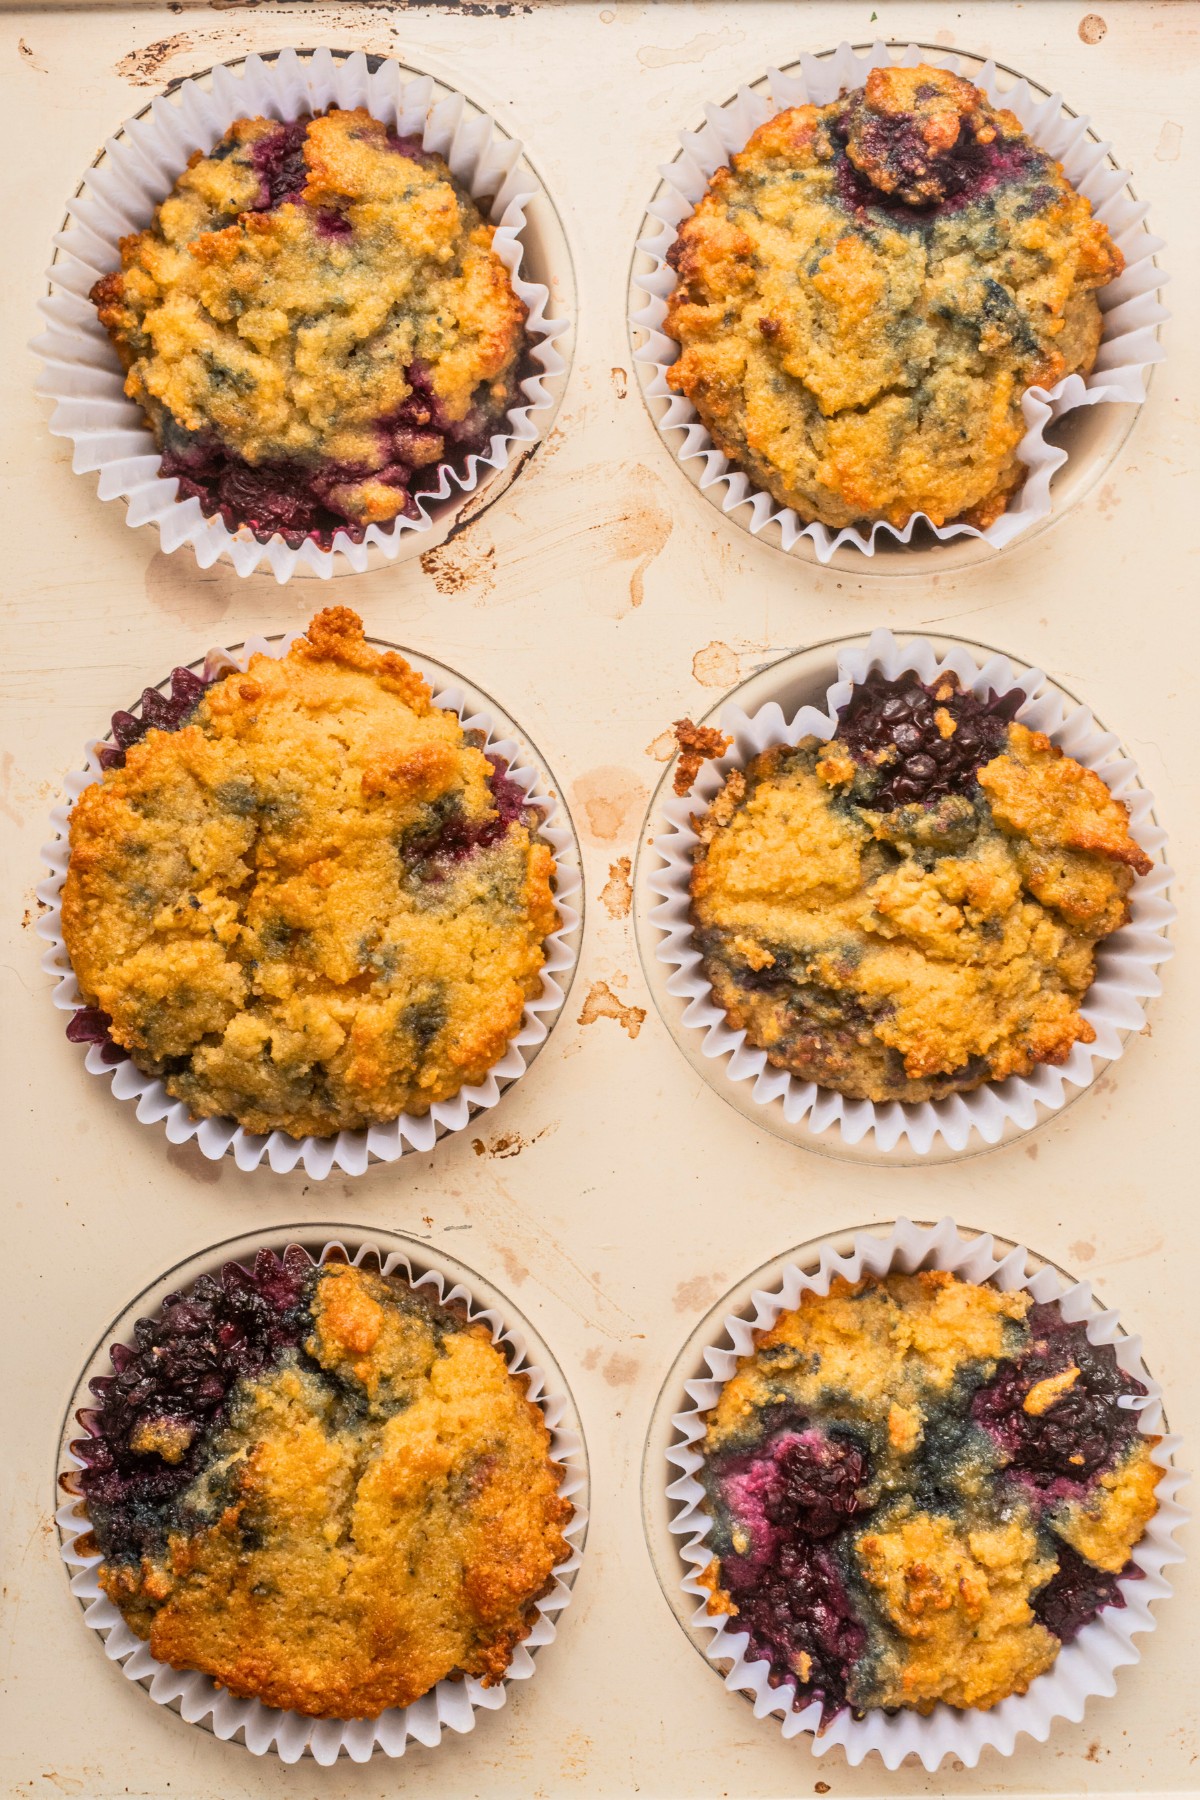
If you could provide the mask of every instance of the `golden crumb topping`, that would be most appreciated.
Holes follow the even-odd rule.
[[[63,935],[86,1003],[111,1016],[110,1036],[197,1116],[230,1115],[251,1131],[327,1134],[418,1113],[483,1079],[520,1025],[525,1001],[540,991],[545,939],[557,928],[552,851],[537,835],[538,816],[500,762],[472,742],[454,713],[434,707],[425,681],[398,655],[367,646],[357,615],[340,607],[321,612],[281,660],[263,654],[208,688],[180,730],[151,730],[77,800],[70,818],[70,860],[63,896]]]
[[[679,275],[664,327],[681,348],[668,380],[692,401],[718,447],[781,503],[835,528],[881,521],[901,527],[918,511],[940,524],[962,518],[983,528],[1003,512],[1025,473],[1016,451],[1026,429],[1020,400],[1028,388],[1093,368],[1103,325],[1094,292],[1121,273],[1121,253],[1055,161],[1032,145],[1012,112],[992,109],[981,90],[942,69],[873,69],[864,87],[826,106],[799,106],[768,120],[710,181],[706,195],[682,225],[669,259]]]

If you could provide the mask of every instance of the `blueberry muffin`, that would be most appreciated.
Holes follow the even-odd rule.
[[[832,740],[773,747],[732,773],[695,827],[699,838],[691,879],[691,919],[715,1001],[773,1065],[847,1095],[876,1102],[932,1100],[1068,1058],[1074,1044],[1094,1042],[1095,1030],[1078,1010],[1094,978],[1096,945],[1129,920],[1132,881],[1154,865],[1129,832],[1128,812],[1098,777],[1014,719],[1023,693],[978,698],[947,673],[929,686],[910,673],[892,681],[875,672],[853,690]]]
[[[493,231],[443,161],[414,138],[399,138],[361,108],[286,121],[238,119],[207,157],[197,152],[146,230],[121,240],[121,268],[95,283],[92,299],[127,371],[126,393],[142,407],[162,454],[161,473],[235,531],[244,525],[264,540],[277,531],[293,546],[311,538],[328,547],[337,528],[360,540],[365,527],[419,514],[414,496],[437,485],[437,467],[485,450],[516,398],[527,312],[492,244]]]
[[[1021,402],[1026,389],[1092,370],[1102,331],[1096,292],[1122,271],[1122,254],[1055,161],[1029,141],[1012,112],[992,109],[981,91],[945,70],[925,66],[873,69],[864,85],[827,106],[798,106],[769,120],[709,183],[707,194],[681,227],[667,259],[679,275],[664,327],[681,349],[668,381],[691,400],[720,450],[784,506],[833,528],[884,522],[901,528],[918,512],[940,525],[960,519],[983,529],[1004,511],[1025,473],[1016,451],[1025,431]]]
[[[1126,1403],[1146,1389],[1120,1369],[1111,1346],[1090,1344],[1083,1325],[1066,1323],[1058,1306],[960,1281],[947,1272],[833,1281],[828,1297],[809,1293],[755,1341],[707,1418],[701,1473],[713,1557],[702,1577],[712,1614],[725,1613],[750,1636],[749,1659],[769,1662],[773,1687],[791,1686],[797,1710],[819,1699],[826,1719],[842,1708],[989,1708],[1027,1687],[1101,1609],[1125,1604],[1117,1583],[1139,1573],[1130,1557],[1156,1510],[1155,1438],[1141,1433]]]
[[[454,713],[434,707],[427,683],[398,655],[369,647],[356,614],[339,607],[320,613],[282,659],[255,654],[248,668],[159,703],[158,724],[119,715],[104,777],[84,790],[70,813],[70,855],[62,902],[63,937],[84,998],[74,1037],[104,1037],[199,1116],[230,1115],[250,1131],[324,1135],[421,1113],[487,1075],[520,1025],[525,1001],[541,991],[545,939],[558,928],[552,850],[537,836],[540,818],[499,757],[487,754]]]
[[[570,1549],[563,1532],[572,1517],[544,1419],[483,1324],[402,1279],[335,1262],[317,1267],[295,1247],[281,1260],[262,1250],[252,1270],[233,1264],[165,1300],[158,1316],[137,1322],[133,1343],[112,1346],[113,1375],[94,1379],[95,1408],[77,1415],[89,1435],[71,1446],[83,1466],[61,1478],[91,1527],[80,1548],[101,1555],[99,1585],[156,1658],[177,1668],[201,1670],[235,1695],[321,1717],[362,1718],[414,1702],[443,1678],[471,1674],[490,1686],[500,1681]]]

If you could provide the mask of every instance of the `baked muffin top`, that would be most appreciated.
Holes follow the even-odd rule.
[[[121,240],[121,269],[97,281],[91,296],[127,370],[126,393],[143,407],[163,457],[161,472],[231,527],[328,543],[337,527],[359,537],[367,525],[418,514],[413,494],[434,485],[435,466],[485,448],[514,399],[527,313],[492,245],[493,231],[441,159],[358,108],[284,122],[260,118],[235,121],[209,155],[194,154],[148,229]]]
[[[960,519],[984,528],[1003,512],[1025,473],[1015,451],[1026,430],[1020,403],[1025,390],[1092,367],[1102,331],[1095,291],[1121,273],[1122,255],[1057,163],[1028,140],[1012,112],[993,109],[973,84],[933,66],[873,69],[864,86],[826,106],[799,106],[768,120],[710,181],[706,195],[680,228],[668,260],[679,274],[664,328],[681,346],[668,381],[691,400],[718,447],[782,504],[835,528],[882,521],[901,527],[918,511],[938,524]]]
[[[1020,691],[980,700],[947,673],[929,686],[910,673],[892,681],[875,672],[853,690],[832,740],[772,747],[730,775],[704,815],[697,819],[691,912],[704,973],[731,1023],[776,1066],[857,1099],[926,1101],[1066,1059],[1074,1045],[1096,1035],[1078,1009],[1094,978],[1096,944],[1128,921],[1131,883],[1154,865],[1129,832],[1128,812],[1098,777],[1012,718],[1024,697]]]
[[[1156,1508],[1155,1438],[1141,1434],[1123,1400],[1146,1390],[1120,1369],[1111,1346],[1090,1344],[1084,1325],[1067,1323],[1059,1307],[934,1272],[834,1282],[827,1297],[807,1292],[744,1356],[707,1419],[702,1470],[713,1558],[701,1579],[710,1592],[709,1612],[736,1615],[735,1628],[750,1633],[749,1658],[769,1661],[772,1686],[792,1685],[797,1709],[820,1698],[827,1718],[841,1708],[990,1707],[1027,1688],[1100,1608],[1125,1604],[1116,1583],[1137,1572],[1129,1559]]]
[[[85,1467],[63,1479],[87,1515],[102,1588],[155,1657],[175,1667],[201,1670],[235,1694],[322,1717],[360,1718],[412,1703],[444,1677],[462,1673],[497,1683],[571,1549],[562,1532],[572,1517],[543,1417],[484,1326],[402,1279],[335,1262],[317,1268],[295,1248],[280,1260],[262,1250],[252,1271],[235,1264],[166,1299],[157,1317],[137,1322],[133,1344],[112,1346],[113,1375],[92,1381],[97,1407],[79,1416],[90,1435],[71,1446]]]
[[[500,758],[486,754],[454,713],[433,706],[428,685],[398,654],[370,648],[355,613],[337,607],[318,614],[282,660],[263,655],[207,687],[175,729],[153,727],[108,760],[119,763],[78,797],[70,817],[70,856],[62,903],[63,937],[87,1007],[106,1015],[108,1036],[197,1116],[230,1115],[250,1131],[324,1135],[421,1112],[485,1077],[520,1025],[525,1001],[541,990],[544,940],[557,928],[552,850],[536,835],[540,820]]]

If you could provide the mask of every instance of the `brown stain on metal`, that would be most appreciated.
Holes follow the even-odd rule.
[[[727,688],[736,684],[740,675],[740,660],[736,651],[729,645],[719,640],[714,640],[696,652],[692,661],[692,672],[694,679],[702,685],[715,688]]]
[[[745,32],[727,26],[716,32],[701,32],[677,47],[645,46],[637,51],[637,60],[643,67],[654,69],[679,65],[700,63],[715,50],[734,47],[745,40]]]
[[[487,1141],[479,1138],[472,1139],[472,1148],[476,1156],[504,1160],[518,1156],[521,1152],[542,1140],[552,1130],[553,1126],[545,1126],[531,1137],[527,1138],[515,1130],[500,1134]]]
[[[578,1018],[578,1024],[588,1025],[602,1018],[613,1019],[625,1030],[631,1040],[636,1039],[646,1016],[645,1008],[624,1004],[606,981],[598,981],[591,984]]]
[[[129,52],[116,63],[114,73],[136,86],[159,86],[159,73],[163,66],[179,55],[193,48],[193,39],[188,33],[180,32],[168,37],[157,40]]]
[[[192,561],[160,550],[155,552],[146,566],[144,580],[146,599],[159,611],[187,626],[203,628],[216,623],[228,612],[240,579],[230,566],[218,563],[207,569],[201,569]]]
[[[603,1373],[605,1381],[611,1386],[629,1386],[636,1380],[640,1367],[638,1359],[613,1351],[604,1366]]]
[[[612,919],[622,919],[629,915],[632,902],[631,869],[631,858],[625,855],[610,865],[608,880],[600,895],[601,900]]]
[[[581,1359],[581,1366],[588,1371],[594,1370],[597,1366],[603,1353],[601,1346],[591,1346],[584,1354]]]
[[[623,560],[632,557],[637,559],[630,576],[629,591],[631,608],[640,607],[644,599],[644,577],[650,565],[662,551],[673,530],[672,514],[653,497],[647,496],[636,501],[621,513],[618,520],[620,555]]]
[[[699,1275],[680,1282],[675,1288],[672,1298],[673,1309],[681,1313],[697,1312],[714,1302],[720,1295],[724,1278],[722,1275]]]
[[[603,765],[581,775],[572,786],[572,808],[585,841],[594,846],[604,846],[633,836],[648,798],[648,788],[631,772],[616,765]]]
[[[676,752],[677,745],[674,731],[669,729],[661,733],[646,746],[644,754],[660,762],[669,762]]]
[[[1178,160],[1181,152],[1183,129],[1179,123],[1173,120],[1165,120],[1162,126],[1154,152],[1154,159],[1160,162],[1172,162]]]
[[[1069,1245],[1069,1254],[1075,1262],[1088,1262],[1094,1259],[1096,1252],[1095,1244],[1090,1241],[1081,1239]]]
[[[628,375],[626,370],[619,366],[611,366],[610,373],[617,399],[622,401],[627,397],[628,389]]]
[[[1027,1158],[1033,1161],[1037,1160],[1039,1152],[1039,1146],[1036,1144],[1032,1144],[1025,1147],[1025,1154]]]
[[[530,1272],[527,1266],[522,1263],[510,1247],[501,1244],[498,1248],[498,1254],[508,1277],[514,1286],[520,1287],[528,1277]]]
[[[1103,39],[1107,32],[1107,24],[1103,17],[1096,13],[1088,13],[1081,19],[1078,29],[1078,35],[1082,42],[1088,45],[1096,45]]]
[[[478,587],[481,598],[495,588],[495,545],[476,551],[463,544],[446,542],[421,555],[420,564],[423,571],[430,577],[439,593],[445,597],[452,597],[470,588]]]
[[[48,73],[45,64],[41,62],[33,49],[23,37],[20,37],[17,46],[19,55],[31,68],[40,73]]]

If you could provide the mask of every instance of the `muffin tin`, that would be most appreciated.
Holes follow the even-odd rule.
[[[1196,1435],[1184,1372],[1195,1350],[1189,999],[1200,998],[1186,947],[1188,775],[1200,750],[1181,692],[1194,658],[1181,494],[1199,447],[1186,407],[1187,332],[1148,332],[1147,360],[1166,352],[1146,404],[1081,406],[1050,429],[1069,454],[1054,478],[1052,514],[1000,556],[973,539],[834,553],[827,567],[718,511],[655,428],[624,314],[644,262],[633,249],[652,176],[708,102],[801,51],[818,55],[864,28],[844,5],[811,28],[760,0],[693,13],[673,0],[657,8],[410,9],[398,38],[379,12],[308,8],[306,40],[400,66],[532,150],[541,188],[526,241],[550,288],[562,359],[536,439],[403,542],[393,567],[375,545],[339,596],[440,678],[461,665],[531,724],[563,784],[592,896],[577,982],[558,1009],[536,1078],[397,1162],[301,1163],[201,1155],[186,1129],[143,1131],[82,1071],[34,967],[38,843],[79,743],[152,671],[197,659],[208,645],[297,629],[297,596],[134,530],[69,471],[17,351],[6,448],[24,489],[10,544],[10,591],[21,621],[8,659],[20,720],[2,803],[21,819],[4,866],[29,926],[6,960],[17,969],[6,1038],[18,1051],[5,1326],[11,1338],[13,1510],[12,1710],[0,1758],[13,1791],[52,1773],[82,1791],[274,1792],[282,1753],[315,1757],[331,1795],[385,1791],[389,1766],[349,1771],[377,1746],[328,1724],[254,1759],[184,1698],[188,1678],[105,1666],[71,1596],[50,1527],[61,1456],[54,1425],[81,1404],[113,1336],[204,1267],[263,1243],[374,1243],[461,1280],[530,1340],[589,1448],[598,1522],[561,1635],[500,1715],[459,1736],[469,1703],[409,1738],[407,1775],[432,1795],[573,1787],[596,1796],[791,1792],[806,1782],[848,1793],[918,1793],[929,1776],[878,1742],[862,1760],[720,1687],[674,1633],[672,1613],[702,1649],[666,1493],[670,1431],[726,1314],[754,1307],[791,1260],[806,1268],[853,1247],[846,1218],[965,1216],[1050,1252],[1030,1263],[1049,1279],[1076,1268],[1146,1341],[1175,1428]],[[864,640],[876,625],[985,653],[993,638],[1121,728],[1179,867],[1180,954],[1148,1016],[1115,1027],[1123,1055],[1052,1116],[955,1149],[940,1138],[921,1156],[789,1127],[719,1074],[674,1015],[650,932],[652,845],[670,770],[670,721],[774,697],[773,681],[827,685],[831,644]],[[90,147],[189,77],[211,94],[218,66],[286,52],[297,21],[253,12],[182,13],[156,0],[124,13],[28,3],[12,17],[13,130],[29,145],[9,223],[18,271],[9,345],[24,341],[49,241]],[[932,55],[981,66],[946,35],[996,50],[1004,79],[1026,69],[1104,123],[1166,242],[1181,314],[1200,267],[1185,230],[1197,152],[1186,130],[1188,44],[1178,24],[1136,3],[1084,21],[1036,0],[997,34],[992,13],[912,20]],[[1047,1791],[1185,1789],[1192,1778],[1194,1573],[1186,1564],[1149,1640],[1132,1645],[1113,1698],[1057,1709],[1066,1714],[972,1756],[952,1733],[936,1779],[948,1793],[1004,1784]],[[84,1344],[139,1286],[143,1293],[109,1329],[71,1397]],[[315,1223],[324,1173],[341,1184],[343,1225]],[[1163,1523],[1175,1528],[1181,1475],[1172,1466]],[[644,1442],[642,1517],[628,1478]],[[82,408],[80,456],[102,421]]]

